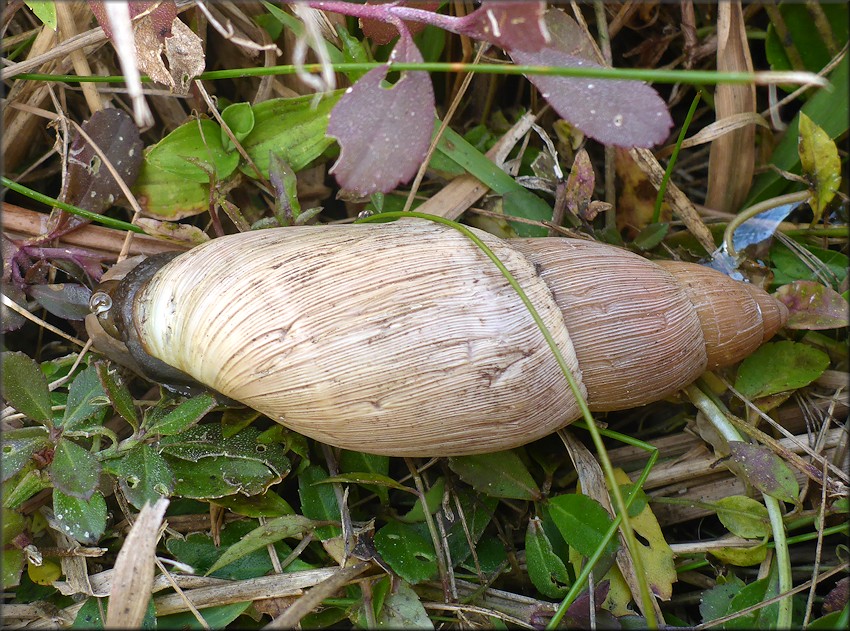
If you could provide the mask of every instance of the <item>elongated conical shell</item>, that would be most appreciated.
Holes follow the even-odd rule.
[[[470,240],[454,230],[423,221],[402,221],[395,224],[309,227],[257,231],[215,239],[174,260],[158,271],[136,298],[135,321],[147,352],[224,394],[262,412],[294,430],[336,446],[386,455],[427,456],[498,451],[519,445],[551,433],[579,416],[577,405],[548,345],[519,297],[498,269]],[[500,239],[478,232],[523,286],[579,379],[581,373],[559,307],[530,262]]]
[[[705,370],[708,363],[700,320],[689,299],[673,276],[652,262],[625,250],[590,241],[555,238],[513,239],[509,242],[536,264],[561,308],[582,369],[590,408],[596,411],[608,411],[637,406],[661,399],[692,382]]]
[[[771,338],[784,324],[787,319],[787,307],[761,289],[743,282],[738,282],[712,269],[690,263],[669,261],[661,261],[657,263],[675,276],[697,311],[703,330],[710,369],[738,362],[753,352],[765,341]]]

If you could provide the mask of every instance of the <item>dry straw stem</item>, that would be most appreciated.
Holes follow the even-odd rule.
[[[110,592],[110,600],[105,624],[107,628],[119,627],[128,628],[139,627],[144,619],[153,585],[156,549],[166,509],[169,504],[169,499],[161,498],[152,506],[145,504],[124,542],[115,562],[115,571]]]
[[[743,202],[751,186],[755,162],[755,129],[751,124],[731,131],[713,142],[710,152],[706,206],[735,213]],[[717,64],[719,72],[752,72],[753,66],[749,50],[740,0],[732,2],[723,2],[718,5],[718,31]],[[716,113],[718,121],[737,114],[754,114],[756,110],[756,99],[755,86],[751,84],[719,84],[715,92]]]

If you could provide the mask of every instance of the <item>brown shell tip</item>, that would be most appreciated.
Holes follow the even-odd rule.
[[[763,342],[768,340],[781,329],[784,327],[788,319],[788,310],[785,304],[784,304],[765,291],[751,284],[745,284],[744,287],[748,290],[760,309],[764,328]]]

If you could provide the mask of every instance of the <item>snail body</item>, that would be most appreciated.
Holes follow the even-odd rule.
[[[338,447],[387,455],[430,456],[492,452],[518,446],[553,432],[579,417],[579,408],[541,331],[507,279],[475,244],[456,230],[419,219],[386,224],[299,227],[256,231],[215,239],[162,264],[133,269],[113,293],[113,304],[93,320],[109,321],[134,356],[144,355],[262,413],[296,431]],[[557,343],[593,411],[624,409],[658,400],[689,384],[708,368],[739,361],[771,336],[784,323],[784,308],[766,293],[699,266],[682,263],[659,265],[612,246],[563,238],[503,240],[477,231],[521,285]]]

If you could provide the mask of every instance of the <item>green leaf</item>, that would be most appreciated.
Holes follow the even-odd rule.
[[[253,552],[283,539],[306,533],[314,527],[314,521],[298,515],[286,515],[271,520],[243,536],[241,540],[228,547],[224,552],[206,572],[207,575]]]
[[[166,458],[175,478],[174,495],[206,500],[219,498],[237,493],[249,496],[263,493],[272,485],[281,481],[283,476],[273,471],[263,462],[225,456],[213,456],[200,459],[196,463],[171,457]]]
[[[670,227],[668,223],[650,223],[642,229],[633,241],[633,244],[640,249],[646,251],[651,250],[661,243],[668,232]]]
[[[2,447],[0,447],[0,481],[4,482],[21,470],[35,453],[47,447],[51,444],[46,434],[40,426],[18,430],[5,430],[3,434]]]
[[[807,116],[801,112],[799,116],[799,135],[798,148],[804,177],[809,181],[814,196],[810,203],[814,214],[813,223],[818,223],[826,207],[833,199],[840,185],[841,179],[841,163],[835,143],[823,129],[817,125]]]
[[[415,591],[406,582],[402,581],[397,584],[395,591],[390,592],[385,599],[376,620],[378,629],[434,629],[434,625]]]
[[[529,521],[525,539],[526,558],[528,575],[534,585],[544,596],[554,599],[562,599],[567,593],[572,582],[564,562],[554,552],[539,518],[535,517]]]
[[[152,505],[161,497],[171,497],[175,487],[175,479],[172,471],[165,459],[151,446],[147,444],[139,444],[119,457],[104,464],[104,468],[111,472],[118,478],[120,486],[127,500],[136,508],[141,509],[146,502]]]
[[[108,612],[109,598],[101,598],[89,597],[79,610],[71,628],[87,630],[100,629],[104,628],[103,620],[101,613],[104,615]],[[156,612],[152,596],[148,602],[148,606],[140,628],[143,629],[157,629],[157,623]]]
[[[732,533],[740,537],[760,539],[770,535],[771,531],[768,512],[764,504],[746,496],[736,495],[722,498],[716,502],[717,515],[723,525]]]
[[[252,131],[242,140],[242,146],[265,177],[269,177],[270,151],[287,163],[293,171],[298,172],[322,154],[334,141],[326,135],[330,112],[343,92],[339,90],[328,95],[324,95],[314,108],[314,95],[290,98],[271,99],[253,106],[255,123]],[[257,177],[254,171],[249,165],[242,165],[242,171],[250,177]]]
[[[513,178],[451,128],[446,128],[437,147],[440,152],[463,168],[499,195],[505,198],[504,211],[508,215],[539,221],[552,220],[552,209],[544,200],[524,188]],[[512,225],[519,236],[545,236],[545,229],[518,223]],[[437,120],[435,129],[441,124]]]
[[[249,520],[227,523],[220,532],[220,544],[214,542],[210,534],[194,533],[182,538],[171,538],[166,541],[166,547],[175,559],[192,567],[196,575],[204,575],[226,549],[235,544],[258,526],[258,521],[251,519]],[[212,573],[213,577],[234,580],[240,580],[263,576],[274,570],[267,550],[261,549],[248,554]],[[309,569],[311,566],[296,558],[284,571],[288,572]],[[282,559],[292,551],[282,540],[273,545]]]
[[[259,430],[253,427],[247,427],[235,435],[224,438],[221,425],[217,423],[192,426],[177,436],[165,436],[158,442],[162,453],[173,460],[178,459],[192,463],[199,463],[204,459],[219,457],[247,463],[254,462],[261,463],[281,478],[289,471],[290,463],[281,444],[265,440]]]
[[[46,378],[34,361],[25,354],[20,352],[2,352],[2,382],[3,396],[11,406],[32,420],[48,425],[52,422],[51,400]]]
[[[235,103],[228,106],[221,112],[222,119],[227,125],[234,136],[238,141],[242,141],[253,129],[255,122],[253,109],[249,103],[244,102],[242,103]],[[230,138],[222,128],[221,130],[221,141],[226,151],[230,152],[235,150],[235,146]]]
[[[436,554],[430,538],[419,529],[425,526],[418,527],[398,522],[390,522],[375,533],[374,542],[376,548],[383,559],[393,570],[397,574],[405,580],[413,584],[428,580],[436,576],[437,572]]]
[[[850,119],[850,84],[850,57],[845,56],[827,77],[832,85],[832,89],[819,89],[803,106],[801,111],[807,115],[834,140],[848,131]],[[787,129],[771,155],[769,163],[784,171],[799,173],[800,163],[797,142],[799,131],[799,116],[796,116]],[[756,178],[745,206],[777,196],[789,191],[799,189],[799,184],[785,180],[778,173],[771,169]]]
[[[586,557],[592,555],[602,542],[604,535],[613,522],[610,516],[602,505],[587,496],[575,494],[568,494],[551,498],[549,505],[549,511],[552,518],[565,541],[582,555]],[[614,555],[619,545],[615,536],[607,545],[606,554]]]
[[[157,167],[145,160],[142,165],[139,175],[131,190],[138,199],[146,215],[163,220],[177,220],[209,211],[210,187],[208,179],[201,183],[192,181],[182,176]]]
[[[53,490],[53,508],[55,517],[65,534],[84,544],[92,545],[96,543],[104,532],[106,527],[107,512],[106,503],[102,494],[96,493],[86,500],[64,494],[58,489]]]
[[[152,435],[170,436],[183,433],[189,428],[197,423],[210,411],[216,406],[215,398],[207,393],[203,393],[182,402],[168,413],[153,420],[149,420],[150,424],[147,428],[147,434]]]
[[[147,152],[144,162],[197,184],[209,184],[212,176],[215,181],[222,181],[229,177],[239,164],[240,156],[238,152],[228,152],[222,144],[221,137],[222,131],[218,124],[208,119],[196,119],[182,125],[170,133]]]
[[[846,42],[848,38],[848,15],[846,3],[820,3],[820,10],[826,18],[826,26],[830,33],[824,33],[804,3],[788,2],[780,2],[777,8],[784,21],[787,36],[783,38],[779,35],[773,22],[769,23],[765,43],[765,53],[773,70],[806,70],[817,73],[827,65],[836,51],[831,51],[826,43],[827,37],[831,37],[835,42]],[[792,57],[796,63],[791,62]]]
[[[449,458],[449,466],[463,480],[481,493],[494,497],[533,501],[541,497],[540,491],[524,464],[514,450],[493,453]]]
[[[447,507],[440,506],[444,523],[452,523],[451,527],[447,531],[445,539],[448,543],[449,555],[456,566],[465,562],[472,554],[471,545],[476,546],[492,519],[499,501],[492,497],[481,495],[468,488],[456,489],[457,503],[453,502]]]
[[[389,472],[389,458],[386,456],[377,455],[348,450],[342,450],[340,454],[340,471],[347,474],[365,472],[387,476]],[[364,487],[373,492],[379,497],[382,505],[388,505],[388,486],[377,484],[370,484],[363,482]]]
[[[758,606],[765,600],[767,591],[769,584],[769,580],[766,578],[755,581],[741,588],[734,596],[731,601],[726,615],[737,613],[749,608]],[[758,628],[759,608],[726,622],[724,626],[727,629],[747,629]]]
[[[774,270],[774,283],[778,285],[786,284],[796,280],[813,280],[815,276],[811,269],[801,260],[801,256],[777,240],[771,248],[770,255]],[[844,253],[805,245],[804,250],[818,259],[827,268],[826,272],[834,281],[834,288],[847,277],[850,260]]]
[[[425,504],[428,508],[429,514],[433,514],[440,508],[444,493],[445,485],[445,478],[441,476],[433,482],[432,487],[425,491]],[[417,497],[416,501],[410,511],[398,519],[403,522],[407,523],[422,522],[426,519],[421,498]]]
[[[331,485],[317,484],[327,478],[328,474],[320,466],[312,465],[302,471],[298,479],[299,496],[301,501],[301,511],[304,516],[317,521],[340,521],[340,511],[336,496]],[[341,529],[335,526],[324,526],[316,529],[316,536],[322,540],[326,540],[341,535]]]
[[[83,431],[90,429],[88,421],[110,403],[99,379],[96,367],[93,365],[88,367],[76,376],[70,386],[64,415],[60,425],[66,432]]]
[[[799,485],[792,471],[781,458],[764,446],[737,441],[729,441],[730,455],[727,465],[734,470],[742,480],[752,485],[759,490],[779,500],[794,504],[798,503]]]
[[[829,357],[825,353],[806,344],[789,341],[782,341],[764,345],[743,361],[739,368],[734,387],[745,397],[753,399],[796,389],[806,386],[822,375],[829,365]]]
[[[205,622],[205,626],[201,626],[193,612],[183,612],[157,617],[157,629],[195,629],[199,630],[210,629],[224,629],[240,616],[252,605],[252,601],[247,601],[201,609],[199,613]],[[232,628],[239,628],[238,624]]]
[[[287,502],[274,492],[268,491],[260,495],[256,495],[249,497],[234,495],[217,498],[213,503],[223,507],[237,514],[252,517],[277,517],[296,513]]]
[[[396,481],[388,476],[376,473],[364,472],[352,472],[326,478],[315,483],[316,484],[327,484],[336,482],[347,483],[360,484],[374,488],[382,488],[386,494],[386,488],[390,488],[416,494],[415,490]]]
[[[85,500],[90,499],[97,488],[101,469],[101,465],[92,453],[66,438],[60,438],[56,443],[53,460],[50,465],[49,474],[53,485],[64,494]]]
[[[138,418],[132,396],[114,364],[107,362],[99,361],[94,364],[103,389],[116,412],[121,416],[133,427],[134,431],[138,429]]]
[[[55,0],[25,0],[25,4],[30,8],[39,20],[55,32],[58,24],[55,4]]]
[[[703,591],[699,606],[702,623],[706,623],[725,616],[729,611],[732,600],[745,584],[742,580],[731,574],[725,582],[719,582],[713,587]]]

